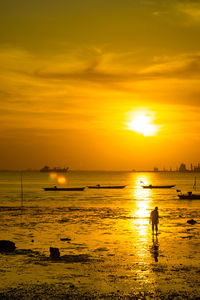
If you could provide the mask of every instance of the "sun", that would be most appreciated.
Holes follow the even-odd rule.
[[[145,112],[141,111],[139,112],[135,112],[133,116],[131,121],[128,123],[126,123],[127,127],[127,129],[131,130],[144,136],[155,136],[157,133],[159,129],[159,126],[155,124],[153,124],[154,118],[153,113],[151,112]]]

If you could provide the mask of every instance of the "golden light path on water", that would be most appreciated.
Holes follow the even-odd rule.
[[[149,212],[150,206],[149,208],[151,191],[150,189],[145,189],[141,186],[148,183],[149,185],[149,180],[148,175],[142,175],[136,176],[136,184],[135,182],[136,187],[138,187],[133,190],[133,196],[135,200],[136,198],[136,210],[134,213],[134,217],[137,218],[133,221],[136,222],[136,220],[138,225],[139,231],[138,229],[138,234],[145,236],[147,233],[147,225],[149,222],[148,218],[149,216]]]
[[[135,254],[142,267],[142,271],[138,272],[137,276],[143,281],[149,284],[153,283],[155,278],[154,278],[149,267],[149,263],[152,262],[152,255],[156,261],[155,254],[154,250],[155,241],[152,237],[151,230],[151,225],[149,224],[149,220],[150,212],[152,208],[151,201],[152,189],[144,189],[141,185],[147,185],[151,183],[150,176],[149,174],[138,174],[134,179],[134,184],[136,187],[133,191],[133,198],[136,202],[133,211],[132,215],[133,219],[131,221],[130,225],[134,234],[134,238]],[[157,239],[156,241],[157,245],[158,243]]]

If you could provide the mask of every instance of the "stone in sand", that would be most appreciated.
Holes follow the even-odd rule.
[[[61,241],[69,241],[67,242],[71,241],[71,238],[60,238]]]
[[[193,225],[197,223],[194,219],[190,219],[192,220],[188,220],[187,223]]]
[[[7,240],[0,240],[0,252],[11,252],[15,251],[16,247],[14,242]]]
[[[59,248],[56,248],[50,247],[50,257],[55,259],[60,258],[60,255]]]

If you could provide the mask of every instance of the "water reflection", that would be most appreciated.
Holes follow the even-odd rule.
[[[152,248],[151,246],[150,251],[152,255],[154,258],[155,262],[158,262],[159,250],[159,245],[157,235],[155,239],[153,234],[152,239]]]
[[[151,183],[150,179],[150,175],[148,174],[138,174],[136,178],[136,184],[137,186],[141,186],[142,187],[144,185],[149,185]]]
[[[135,188],[133,192],[133,196],[136,201],[136,207],[134,213],[133,212],[134,218],[134,222],[135,224],[136,222],[137,226],[138,235],[142,236],[147,235],[149,219],[149,206],[150,200],[151,190],[145,189],[143,189],[141,185],[141,181],[145,182],[145,185],[148,181],[149,183],[148,176],[149,175],[143,174],[139,174],[135,179],[135,184],[137,188]]]
[[[151,194],[151,189],[143,189],[143,187],[141,186],[145,185],[143,184],[148,185],[150,181],[149,179],[149,175],[147,174],[139,174],[135,179],[135,184],[136,188],[134,190],[133,195],[136,200],[148,200],[150,198]]]
[[[152,192],[151,189],[144,189],[141,187],[140,187],[134,190],[134,198],[137,200],[148,200],[150,197]]]
[[[136,203],[137,209],[135,213],[136,217],[143,222],[140,223],[142,224],[146,223],[144,219],[147,219],[149,216],[149,211],[148,213],[149,205],[149,201],[137,201]]]
[[[133,210],[132,217],[133,215],[132,225],[132,229],[135,239],[135,251],[139,261],[142,263],[148,263],[151,259],[151,255],[157,263],[158,260],[159,252],[159,246],[157,238],[152,240],[151,228],[150,221],[150,214],[152,207],[152,189],[143,189],[142,185],[147,185],[152,182],[151,175],[147,174],[137,174],[134,179],[135,184],[135,188],[133,190],[133,199],[135,200],[135,204]],[[144,274],[140,273],[141,279]],[[148,273],[146,270],[146,274]]]
[[[142,235],[144,239],[148,232],[148,226],[149,222],[148,217],[149,213],[148,212],[149,202],[147,201],[137,201],[136,204],[137,207],[135,212],[134,213],[134,218],[133,223],[134,221],[134,227],[136,224],[137,235],[141,237]]]

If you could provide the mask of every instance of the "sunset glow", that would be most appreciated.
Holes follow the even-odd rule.
[[[44,165],[65,167],[69,166],[71,170],[108,170],[151,169],[155,166],[176,169],[183,161],[188,165],[199,163],[200,129],[200,105],[199,101],[200,87],[199,69],[200,23],[198,19],[200,8],[198,1],[123,1],[92,1],[88,0],[75,2],[67,1],[23,1],[11,0],[0,3],[0,15],[2,22],[0,38],[0,103],[2,124],[0,128],[1,152],[0,169],[39,169]]]
[[[155,136],[159,129],[157,125],[153,124],[153,117],[149,115],[145,112],[137,112],[131,122],[127,123],[127,127],[128,129],[145,136]]]
[[[0,246],[1,265],[0,298],[7,299],[152,299],[200,299],[200,252],[199,248],[200,210],[200,25],[200,0],[16,0],[1,0],[0,5],[0,172],[1,233]]]

